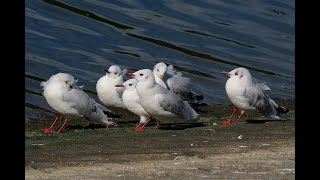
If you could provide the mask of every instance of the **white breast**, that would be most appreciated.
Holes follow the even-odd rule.
[[[229,98],[232,103],[236,106],[241,108],[242,107],[244,102],[246,102],[246,100],[244,96],[245,92],[245,88],[244,84],[241,84],[241,81],[235,80],[237,79],[229,78],[226,83],[226,91]]]

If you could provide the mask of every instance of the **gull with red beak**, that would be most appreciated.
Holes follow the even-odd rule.
[[[123,75],[127,73],[127,69],[123,69],[122,71],[120,67],[116,65],[111,65],[108,70],[105,70],[106,74],[98,80],[96,86],[97,94],[99,99],[104,105],[108,107],[112,107],[125,108],[121,97],[124,90],[123,88],[119,88],[115,87],[115,85],[124,83],[123,82]]]
[[[143,108],[150,115],[158,119],[181,120],[186,120],[197,119],[198,115],[191,106],[187,102],[182,100],[178,95],[156,83],[154,73],[149,69],[144,69],[136,72],[132,74],[133,73],[127,74],[134,77],[138,82],[136,86],[136,90],[138,95],[140,99],[140,102]]]
[[[258,82],[257,80],[252,77],[250,73],[246,68],[241,67],[233,70],[229,72],[221,72],[231,77],[227,81],[225,86],[227,94],[230,100],[234,106],[234,110],[231,116],[228,121],[218,123],[221,124],[227,125],[231,124],[232,119],[238,108],[242,111],[241,112],[237,119],[236,124],[240,120],[245,111],[243,110],[254,110],[258,111],[262,113],[266,116],[270,116],[273,119],[279,120],[281,118],[277,115],[280,113],[284,113],[288,112],[288,109],[278,106],[275,101],[270,98],[266,92],[266,91],[271,90],[265,83]]]
[[[115,125],[103,112],[111,112],[101,105],[97,103],[84,92],[76,84],[77,80],[73,79],[75,78],[69,74],[63,73],[58,73],[58,74],[51,76],[48,81],[44,82],[40,84],[43,88],[43,95],[50,106],[59,113],[53,123],[49,128],[44,128],[40,130],[46,134],[54,133],[59,134],[63,129],[68,122],[68,119],[65,117],[83,117],[90,120],[99,121],[108,127],[111,125]],[[53,131],[54,126],[60,118],[60,114],[65,116],[63,124],[58,131]]]
[[[138,95],[136,90],[137,80],[135,79],[130,79],[125,82],[125,83],[117,85],[115,86],[117,87],[121,87],[125,88],[124,93],[123,91],[122,98],[123,102],[127,109],[133,113],[134,114],[139,116],[140,117],[140,121],[138,125],[134,128],[133,127],[133,131],[140,132],[144,131],[144,127],[151,121],[151,117],[150,116],[144,109],[141,104],[140,99]]]

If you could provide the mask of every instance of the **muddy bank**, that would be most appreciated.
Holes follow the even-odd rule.
[[[216,123],[227,119],[232,111],[232,106],[226,105],[212,105],[201,108],[205,111],[194,123],[162,123],[159,129],[154,129],[154,122],[149,125],[143,133],[134,133],[131,129],[137,122],[137,118],[132,118],[131,113],[121,112],[121,119],[115,120],[120,124],[118,128],[107,129],[86,120],[72,121],[61,135],[44,135],[39,132],[39,128],[50,125],[52,119],[43,119],[39,121],[30,121],[26,124],[25,139],[25,161],[26,179],[134,179],[196,179],[223,179],[227,178],[258,179],[294,179],[295,169],[295,158],[294,145],[295,129],[294,100],[277,101],[291,110],[281,118],[286,121],[271,121],[257,113],[251,112],[238,123],[227,126],[216,125]],[[54,118],[54,114],[48,114],[48,118]]]

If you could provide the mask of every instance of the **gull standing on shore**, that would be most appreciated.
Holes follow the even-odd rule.
[[[68,119],[65,117],[83,117],[90,120],[99,121],[103,123],[108,127],[111,125],[115,125],[114,122],[110,121],[108,117],[103,112],[111,112],[101,105],[97,103],[84,92],[83,92],[81,88],[76,85],[77,80],[75,80],[73,76],[69,74],[63,73],[57,73],[49,78],[49,80],[41,83],[40,85],[43,87],[43,95],[50,106],[59,113],[53,123],[49,128],[44,128],[40,130],[45,134],[54,133],[59,134],[63,129],[68,122]],[[54,124],[60,119],[60,114],[65,116],[63,124],[60,129],[56,132],[52,131]]]
[[[116,85],[116,87],[121,87],[125,88],[124,93],[123,91],[122,98],[123,102],[127,109],[136,115],[137,115],[140,117],[140,121],[138,125],[134,128],[133,127],[133,131],[139,132],[144,131],[144,127],[151,121],[151,117],[150,116],[144,109],[141,104],[140,99],[138,95],[136,90],[137,80],[135,79],[130,79],[125,82],[126,83]]]
[[[167,119],[174,120],[172,119],[188,120],[195,119],[199,116],[192,107],[187,102],[182,100],[179,96],[172,91],[169,90],[156,83],[154,73],[149,69],[144,69],[138,71],[134,73],[128,73],[128,75],[134,77],[138,82],[136,88],[136,90],[140,98],[141,105],[150,116],[160,119]]]
[[[230,100],[234,106],[234,110],[229,120],[224,122],[220,122],[219,124],[229,125],[231,122],[234,115],[238,107],[241,111],[236,122],[237,124],[245,111],[243,110],[255,110],[262,113],[266,116],[270,116],[273,119],[278,120],[281,118],[277,115],[280,113],[284,113],[288,112],[288,109],[278,106],[275,101],[270,98],[266,92],[266,91],[271,90],[265,83],[261,83],[257,82],[257,80],[252,77],[250,73],[246,68],[241,67],[233,70],[229,72],[222,72],[230,77],[227,81],[225,86],[227,94]]]

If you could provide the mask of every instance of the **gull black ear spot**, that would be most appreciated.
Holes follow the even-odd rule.
[[[240,77],[241,78],[244,76],[241,74]]]
[[[145,80],[146,79],[150,76],[145,76]]]
[[[69,83],[67,82],[69,81],[65,81],[65,84]]]

